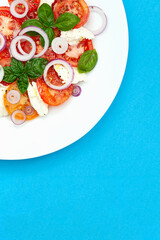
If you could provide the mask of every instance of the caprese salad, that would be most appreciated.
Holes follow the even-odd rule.
[[[0,8],[0,117],[2,117],[10,115],[14,124],[19,125],[23,124],[25,121],[32,120],[39,116],[44,116],[48,114],[49,106],[57,106],[63,104],[72,96],[78,97],[81,93],[81,88],[78,84],[83,81],[86,81],[86,74],[94,69],[98,60],[98,55],[96,50],[93,45],[93,39],[105,30],[107,23],[107,19],[105,14],[99,7],[93,6],[88,6],[84,0],[8,0],[10,7],[4,6]],[[89,30],[85,25],[90,17],[90,14],[96,12],[102,17],[102,24],[100,28],[94,31]]]

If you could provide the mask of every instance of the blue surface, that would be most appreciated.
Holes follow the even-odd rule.
[[[160,36],[159,32],[160,26],[160,2],[156,0],[149,1],[145,0],[138,1],[124,0],[129,25],[130,37],[130,47],[129,58],[126,72],[122,86],[112,106],[97,126],[82,139],[65,149],[54,154],[36,159],[18,162],[0,162],[0,240],[152,240],[160,240],[160,135],[160,64],[159,60],[160,50]]]

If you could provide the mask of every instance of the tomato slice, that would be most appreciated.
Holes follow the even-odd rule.
[[[29,12],[32,12],[37,11],[38,8],[40,3],[40,0],[24,0],[28,3],[29,7]],[[16,9],[18,13],[23,13],[23,10],[20,3],[19,6],[18,5]],[[15,0],[8,0],[9,4],[10,4]]]
[[[73,85],[64,90],[54,90],[47,86],[42,77],[37,80],[37,87],[40,95],[44,102],[48,104],[49,105],[53,106],[57,106],[62,104],[67,101],[70,97],[72,93],[73,89]]]
[[[22,19],[20,20],[13,17],[10,12],[10,8],[8,7],[0,7],[0,33],[1,33],[6,37],[7,41],[7,45],[9,46],[11,40],[16,36],[17,36],[17,35],[20,30],[21,25],[22,21]]]
[[[56,55],[53,51],[51,47],[50,46],[42,57],[41,55],[41,58],[45,58],[49,61],[56,59]],[[43,49],[42,44],[41,46],[40,37],[38,36],[34,36],[36,37],[30,37],[35,41],[36,45],[36,54],[39,54]],[[24,52],[29,53],[30,53],[31,49],[32,49],[32,45],[27,41],[23,41],[21,44],[21,46]]]
[[[68,50],[63,54],[57,55],[58,58],[63,59],[69,62],[73,67],[77,67],[78,63],[79,60],[81,56],[85,51],[89,50],[93,50],[93,45],[92,40],[85,39],[83,40],[77,45],[71,46],[70,44]]]
[[[2,67],[6,66],[10,66],[11,62],[11,58],[10,53],[7,47],[1,52],[0,53],[0,64]]]
[[[21,94],[21,98],[20,101],[16,104],[12,104],[9,102],[8,102],[7,98],[7,94],[10,90],[14,90],[19,91],[18,87],[16,82],[12,83],[7,89],[6,93],[4,95],[4,104],[7,111],[10,115],[16,110],[20,110],[24,111],[25,107],[30,106],[31,106],[29,99],[28,94],[26,93],[22,95]],[[39,116],[37,112],[36,113],[36,109],[33,114],[31,116],[27,115],[26,116],[26,120],[32,120]]]
[[[55,0],[53,4],[52,3],[52,7],[54,14],[56,20],[61,14],[62,14],[66,12],[70,12],[78,16],[81,20],[76,26],[75,28],[79,28],[83,26],[88,20],[89,14],[89,10],[88,6],[84,0]]]

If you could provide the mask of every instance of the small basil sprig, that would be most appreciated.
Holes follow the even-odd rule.
[[[96,50],[95,49],[93,50],[89,50],[83,53],[78,62],[78,69],[79,73],[87,73],[93,70],[97,63],[98,59],[98,55]]]
[[[22,29],[29,26],[34,26],[38,27],[42,29],[47,33],[49,39],[50,47],[52,41],[55,37],[53,27],[57,27],[59,30],[64,31],[68,31],[72,29],[80,22],[80,18],[77,16],[71,13],[65,12],[67,13],[62,14],[58,17],[56,21],[54,16],[53,11],[50,5],[49,5],[45,3],[41,5],[38,10],[38,16],[39,20],[35,19],[31,19],[24,22],[21,26]],[[39,36],[39,34],[35,32],[28,32],[27,35],[32,36]],[[41,36],[41,43],[43,47],[44,45],[44,40]]]
[[[46,65],[48,62],[46,59],[42,58],[38,58],[32,59],[26,62],[25,67],[23,63],[13,58],[11,58],[11,66],[9,66],[3,67],[4,71],[4,76],[3,81],[9,83],[11,83],[17,80],[17,84],[21,94],[23,94],[27,91],[29,83],[29,78],[31,79],[35,79],[42,76]]]

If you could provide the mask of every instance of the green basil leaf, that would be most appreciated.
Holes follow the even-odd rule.
[[[49,46],[51,46],[51,44],[54,38],[55,38],[55,34],[53,29],[51,28],[47,28],[44,30],[48,36],[49,40]],[[44,38],[41,36],[40,35],[41,44],[44,48],[45,43]]]
[[[68,31],[72,29],[80,22],[80,18],[77,16],[71,13],[66,12],[66,13],[63,14],[59,16],[55,23],[55,26],[62,31]]]
[[[96,50],[95,49],[93,50],[89,50],[83,53],[79,60],[78,65],[78,69],[79,73],[86,73],[92,71],[96,65],[98,60],[98,55]]]
[[[54,25],[54,19],[55,21],[53,11],[50,5],[49,5],[45,3],[41,5],[38,10],[38,17],[41,23],[42,23],[47,27],[53,27]]]
[[[40,21],[36,19],[30,19],[26,21],[25,21],[21,26],[22,29],[29,26],[34,26],[38,27],[42,29],[44,29],[44,27]],[[27,32],[26,34],[30,36],[38,36],[39,34],[35,32]]]
[[[35,58],[33,59],[32,59],[26,62],[25,69],[26,74],[28,75],[30,79],[34,79],[38,78],[42,76],[47,63],[48,63],[48,60],[47,60],[43,58]]]
[[[17,84],[18,88],[20,91],[22,95],[27,91],[29,83],[29,79],[27,75],[28,74],[25,74],[21,75],[17,81]]]
[[[12,67],[7,66],[2,68],[4,69],[4,76],[3,81],[9,83],[10,83],[14,82],[17,78],[17,77],[13,72],[11,68]]]
[[[24,66],[22,62],[17,60],[16,59],[12,57],[11,60],[11,69],[14,74],[18,76],[22,74],[23,74],[24,70]]]

